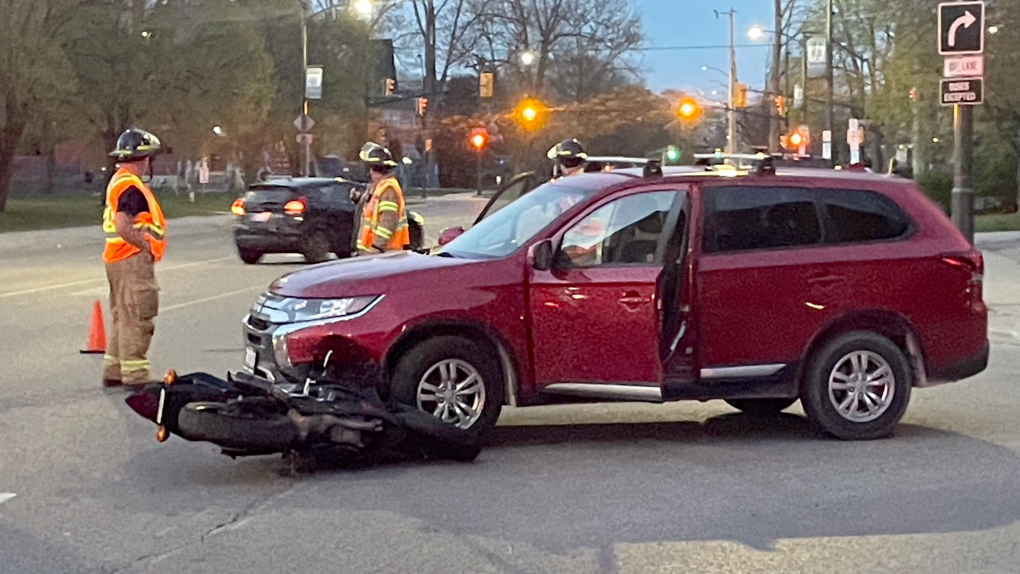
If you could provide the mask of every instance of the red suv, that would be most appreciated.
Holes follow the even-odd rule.
[[[334,262],[297,271],[274,282],[245,318],[246,369],[287,386],[321,374],[377,385],[384,395],[417,407],[460,427],[484,431],[495,424],[502,407],[588,399],[642,401],[722,399],[748,414],[776,413],[800,399],[809,419],[822,430],[842,439],[867,439],[889,434],[906,410],[912,388],[961,379],[982,371],[988,363],[987,311],[982,299],[983,258],[910,180],[864,173],[796,169],[753,172],[723,171],[650,178],[618,173],[586,174],[545,183],[488,216],[431,256],[405,252]]]

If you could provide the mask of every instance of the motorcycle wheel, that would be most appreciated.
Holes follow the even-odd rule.
[[[265,412],[245,412],[232,405],[226,403],[206,402],[188,403],[178,414],[178,425],[182,435],[189,440],[210,442],[227,449],[240,450],[281,452],[286,450],[298,439],[298,431],[294,424],[285,415]]]

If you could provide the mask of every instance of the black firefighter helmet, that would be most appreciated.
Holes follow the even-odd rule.
[[[550,149],[547,154],[547,158],[558,160],[563,167],[569,169],[578,167],[588,158],[587,154],[577,139],[570,138],[562,141]]]
[[[380,145],[373,142],[368,142],[360,149],[359,158],[369,167],[387,171],[397,167],[397,163],[388,149]]]
[[[144,130],[131,128],[123,132],[118,139],[115,150],[108,154],[119,162],[133,162],[140,161],[148,157],[152,157],[161,151],[161,143],[158,137]]]

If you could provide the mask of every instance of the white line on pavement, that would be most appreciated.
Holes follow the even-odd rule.
[[[0,299],[17,296],[33,294],[46,291],[53,290],[87,284],[107,280],[103,277],[41,287],[4,293],[0,293]],[[234,257],[223,257],[214,259],[163,267],[161,266],[157,267],[158,272],[163,272],[187,268],[200,265],[225,261]]]
[[[0,504],[1,504],[8,501],[16,496],[16,494],[14,493],[0,493]]]
[[[251,286],[247,288],[198,299],[161,308],[160,313],[166,312],[208,302],[217,300],[258,290],[264,290],[265,286]]]

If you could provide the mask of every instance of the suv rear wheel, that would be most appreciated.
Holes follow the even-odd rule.
[[[306,239],[302,249],[302,253],[305,259],[309,263],[320,263],[327,260],[330,249],[330,243],[325,235],[320,231],[314,233]]]
[[[400,357],[392,377],[391,390],[394,400],[415,407],[461,429],[468,430],[480,437],[495,426],[502,407],[503,399],[501,370],[497,360],[485,349],[470,340],[455,336],[441,336],[425,340]]]
[[[239,256],[243,263],[251,265],[259,262],[264,255],[261,251],[249,249],[243,249],[239,247],[238,250]]]
[[[844,334],[829,342],[815,354],[802,385],[801,398],[802,405],[812,423],[824,432],[843,440],[865,440],[888,436],[907,410],[913,379],[907,356],[891,340],[873,332],[858,331]]]

